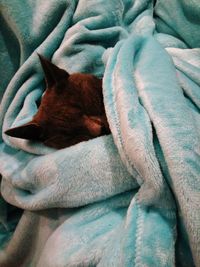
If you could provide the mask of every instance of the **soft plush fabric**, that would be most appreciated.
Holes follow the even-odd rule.
[[[200,8],[198,0],[189,1],[185,0],[78,0],[0,0],[1,17],[0,54],[1,95],[0,122],[1,133],[0,146],[0,172],[2,176],[0,207],[0,267],[60,267],[69,266],[130,267],[135,266],[162,267],[181,266],[185,267],[200,266],[200,69]],[[37,102],[42,96],[45,87],[42,70],[38,59],[37,52],[47,57],[60,67],[70,72],[81,72],[92,73],[103,78],[103,89],[106,112],[112,135],[104,136],[64,149],[57,151],[38,143],[8,137],[4,133],[8,128],[22,124],[30,120],[37,110]]]

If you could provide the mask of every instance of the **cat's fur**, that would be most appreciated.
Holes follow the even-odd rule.
[[[58,149],[66,147],[106,134],[110,133],[110,132],[104,109],[102,90],[102,80],[90,74],[75,73],[71,75],[64,70],[59,68],[48,60],[39,55],[40,60],[44,71],[46,83],[46,90],[44,95],[42,98],[41,103],[37,112],[31,121],[21,126],[9,129],[5,132],[7,135],[24,139],[40,141],[46,145]]]

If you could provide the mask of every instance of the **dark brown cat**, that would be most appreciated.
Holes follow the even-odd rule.
[[[106,134],[110,133],[109,127],[107,121],[103,102],[102,87],[102,80],[94,76],[89,74],[75,73],[71,75],[64,70],[59,68],[48,60],[39,55],[40,60],[44,71],[46,83],[46,90],[44,95],[42,98],[38,111],[31,121],[21,126],[9,129],[5,132],[7,135],[24,139],[40,141],[46,145],[58,149],[66,147]]]

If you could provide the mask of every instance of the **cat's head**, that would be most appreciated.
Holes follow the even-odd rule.
[[[93,75],[78,73],[70,74],[64,70],[59,68],[48,60],[39,55],[42,67],[45,75],[46,87],[45,93],[41,100],[41,102],[37,112],[31,121],[21,126],[9,129],[5,133],[10,136],[24,139],[40,141],[44,143],[45,145],[59,149],[73,145],[77,143],[91,139],[110,132],[105,113],[102,91],[102,80]]]

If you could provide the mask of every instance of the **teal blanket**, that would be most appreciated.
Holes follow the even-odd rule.
[[[0,0],[0,76],[0,97],[1,101],[0,112],[0,171],[1,175],[0,216],[0,267],[87,267],[91,266],[108,267],[169,267],[173,266],[184,267],[200,266],[200,15],[200,6],[198,0],[189,1],[185,0],[68,0]],[[70,72],[81,72],[92,73],[103,78],[103,90],[106,112],[112,135],[104,136],[57,151],[38,143],[9,137],[4,134],[4,130],[28,122],[37,111],[37,101],[41,99],[45,87],[42,70],[38,59],[37,52],[51,59],[54,63]]]

